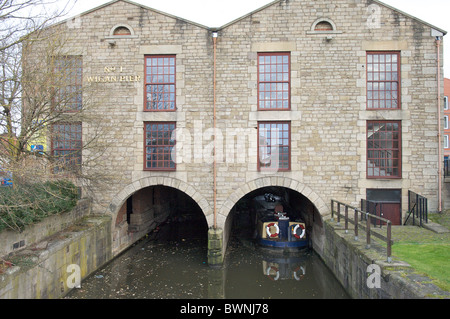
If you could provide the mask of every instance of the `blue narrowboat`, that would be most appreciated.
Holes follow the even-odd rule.
[[[309,246],[309,240],[305,223],[298,217],[284,210],[288,205],[283,201],[282,197],[268,193],[254,197],[254,202],[256,210],[257,231],[256,234],[258,243],[264,247],[279,249],[284,251],[289,250],[297,250],[305,248]]]

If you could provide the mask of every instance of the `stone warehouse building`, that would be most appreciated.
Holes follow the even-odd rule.
[[[112,215],[113,254],[117,254],[165,219],[182,213],[185,218],[196,212],[203,221],[198,223],[210,236],[210,264],[220,263],[221,252],[218,259],[214,254],[215,244],[225,249],[233,225],[253,196],[267,192],[283,193],[307,222],[314,249],[320,254],[324,240],[322,222],[330,213],[330,200],[334,199],[358,207],[361,199],[370,199],[391,204],[384,214],[395,224],[401,224],[406,216],[408,191],[412,190],[428,198],[430,210],[441,210],[441,183],[439,150],[442,146],[439,127],[443,114],[442,38],[446,32],[376,0],[277,0],[219,28],[210,28],[125,0],[116,0],[57,25],[69,38],[64,48],[65,56],[78,61],[79,85],[96,88],[92,97],[97,103],[92,112],[99,116],[95,123],[81,123],[74,129],[84,141],[95,128],[102,128],[105,133],[98,140],[107,146],[102,157],[102,169],[114,174],[115,182],[95,194],[99,201],[96,212]],[[91,154],[83,151],[80,160],[86,161]]]

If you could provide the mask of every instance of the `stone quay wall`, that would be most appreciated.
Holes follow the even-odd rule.
[[[4,273],[0,274],[0,299],[57,299],[63,297],[83,279],[103,265],[112,259],[111,238],[111,218],[107,216],[88,216],[70,227],[49,238],[33,249],[24,250],[11,257],[15,262],[14,266],[7,269]]]

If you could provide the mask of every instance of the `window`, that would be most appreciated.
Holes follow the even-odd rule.
[[[444,117],[444,129],[449,129],[449,117],[450,116],[446,115]]]
[[[447,149],[449,148],[449,135],[444,135],[444,148]]]
[[[117,24],[110,29],[109,34],[106,38],[107,39],[125,39],[134,38],[138,37],[135,34],[134,30],[130,25],[124,24]]]
[[[64,57],[57,57],[55,60],[53,81],[55,90],[55,95],[53,101],[55,109],[61,111],[77,111],[82,109],[82,78],[83,74],[82,63],[82,56],[66,56]]]
[[[144,170],[176,170],[175,159],[175,145],[176,141],[175,136],[175,132],[176,124],[173,122],[144,122],[145,134],[145,147]]]
[[[290,170],[290,149],[291,145],[290,140],[290,122],[258,122],[258,169],[262,171],[274,170],[279,171],[286,171]]]
[[[82,148],[82,123],[61,123],[59,124],[54,124],[52,128],[52,153],[58,163],[55,169],[55,172],[59,172],[68,170],[77,170],[81,167],[82,156],[81,152]]]
[[[145,59],[145,78],[146,96],[145,111],[175,111],[176,105],[176,89],[175,85],[176,73],[176,60],[175,56],[147,56]]]
[[[397,52],[367,52],[367,109],[399,109],[401,104],[400,103],[400,54]]]
[[[343,32],[338,31],[336,26],[334,22],[330,19],[322,17],[318,19],[313,22],[309,31],[307,31],[307,34],[315,34],[319,35],[328,34],[339,34]]]
[[[367,121],[367,178],[401,178],[401,121]]]
[[[131,33],[130,29],[124,26],[120,26],[116,28],[115,28],[113,32],[113,35],[116,36],[127,36],[131,35]]]
[[[258,56],[258,110],[286,110],[290,109],[290,53],[260,53]]]
[[[444,96],[444,110],[448,110],[448,96]]]
[[[326,21],[321,21],[317,23],[314,28],[314,31],[333,31],[333,27],[330,22]]]

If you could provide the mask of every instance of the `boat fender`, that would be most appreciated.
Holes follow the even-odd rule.
[[[305,275],[305,269],[301,266],[300,266],[296,268],[293,273],[294,277],[297,281],[299,281],[303,279]],[[301,269],[301,274],[299,277],[298,273]]]
[[[270,267],[268,267],[266,271],[266,274],[271,280],[276,281],[279,279],[279,271],[276,267],[272,266]],[[275,271],[275,277],[272,277],[270,274],[271,270]]]
[[[268,236],[274,238],[272,237],[277,237],[279,233],[279,228],[277,224],[275,223],[272,223],[268,224],[266,228],[266,232]],[[271,234],[270,229],[272,226],[276,228],[276,232]]]
[[[292,233],[297,239],[300,239],[304,237],[305,235],[305,229],[303,225],[298,224],[293,228]],[[299,236],[297,233],[298,228],[301,228],[302,230],[301,234]]]

